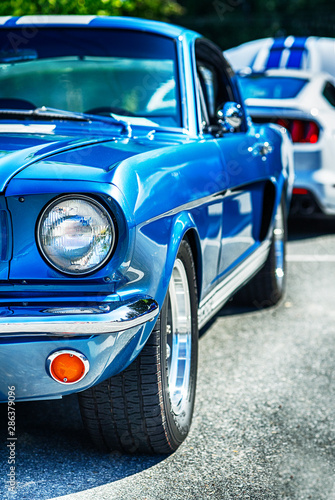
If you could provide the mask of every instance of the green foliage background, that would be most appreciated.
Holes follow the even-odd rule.
[[[105,15],[136,16],[152,19],[167,20],[172,17],[182,14],[183,10],[176,0],[0,0],[0,15],[4,16],[9,15],[19,16],[23,15],[52,14],[77,14],[81,15],[90,14]]]
[[[180,4],[184,7],[184,15],[178,22],[195,30],[214,40],[224,49],[254,39],[272,36],[286,36],[290,35],[301,36],[322,36],[335,37],[335,0],[205,0],[180,0]]]
[[[314,35],[335,37],[335,8],[334,0],[0,0],[0,15],[55,14],[86,14],[136,16],[145,18],[169,21],[186,26],[203,34],[217,43],[223,48],[227,48],[249,40],[268,36],[299,35]]]

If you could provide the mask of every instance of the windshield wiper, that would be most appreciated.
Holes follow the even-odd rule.
[[[34,60],[36,60],[38,57],[37,51],[33,49],[18,49],[14,50],[0,50],[0,64],[12,64]]]
[[[132,136],[132,130],[130,124],[125,121],[117,119],[111,116],[100,116],[52,108],[44,107],[29,110],[21,109],[0,109],[0,117],[2,116],[14,118],[22,117],[34,120],[63,120],[87,122],[96,121],[119,126],[122,126],[123,132],[127,134],[127,138]]]
[[[5,116],[7,117],[12,116],[17,118],[22,117],[34,119],[47,119],[45,120],[54,119],[63,119],[79,121],[89,121],[89,118],[84,117],[80,114],[49,108],[40,107],[42,108],[30,109],[31,110],[22,109],[0,109],[0,116]]]

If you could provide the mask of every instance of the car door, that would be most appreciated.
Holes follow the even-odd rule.
[[[219,277],[227,273],[256,248],[259,243],[263,201],[263,195],[266,183],[268,154],[271,154],[271,145],[267,143],[266,128],[256,130],[253,126],[249,126],[246,117],[242,120],[242,125],[233,132],[223,132],[222,126],[218,124],[217,111],[227,102],[236,102],[243,107],[238,90],[233,80],[233,72],[217,48],[208,42],[201,39],[197,42],[195,51],[196,57],[198,98],[200,105],[200,126],[204,135],[208,140],[215,135],[221,157],[222,165],[221,179],[217,179],[220,189],[224,191],[221,242],[221,250],[218,265],[217,273]]]

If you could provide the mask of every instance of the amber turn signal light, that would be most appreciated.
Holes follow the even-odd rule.
[[[57,351],[49,355],[47,359],[47,365],[48,371],[52,378],[56,381],[63,384],[73,384],[82,380],[89,371],[89,363],[87,358],[82,353],[72,350],[60,350],[62,351]]]

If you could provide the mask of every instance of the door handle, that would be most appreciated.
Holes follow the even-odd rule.
[[[273,151],[273,147],[271,143],[267,142],[263,142],[265,143],[257,143],[253,146],[248,147],[248,151],[252,153],[253,156],[260,156],[264,157],[269,154]]]

